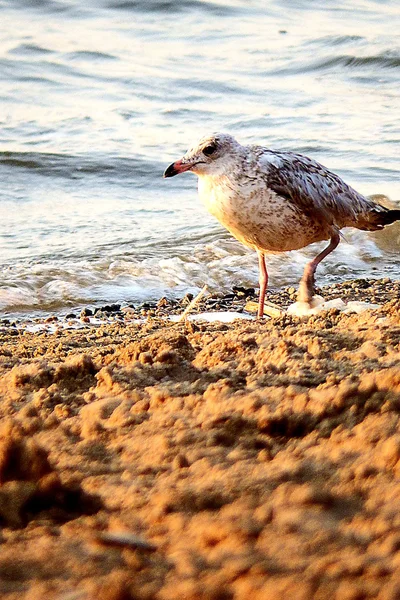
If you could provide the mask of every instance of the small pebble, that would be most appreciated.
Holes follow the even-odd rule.
[[[97,533],[95,537],[96,541],[108,546],[128,547],[132,549],[137,549],[150,551],[154,551],[158,548],[155,545],[135,535],[128,532],[100,532],[102,533]]]
[[[179,469],[189,467],[189,462],[185,455],[180,453],[175,456],[175,457],[172,463],[173,468],[175,469]]]

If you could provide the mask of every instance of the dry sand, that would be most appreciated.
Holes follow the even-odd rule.
[[[330,311],[304,320],[285,316],[264,322],[170,324],[153,318],[145,324],[114,323],[77,331],[27,333],[8,326],[0,332],[0,597],[9,600],[318,600],[399,599],[400,595],[400,318],[399,283],[385,282],[380,286],[383,308],[358,315]],[[367,284],[362,299],[372,297]]]

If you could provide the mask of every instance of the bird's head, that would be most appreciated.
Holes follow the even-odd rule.
[[[220,175],[229,168],[230,163],[236,159],[242,147],[231,135],[222,133],[217,133],[202,138],[201,140],[186,152],[182,158],[169,165],[164,174],[164,178],[171,177],[186,171],[191,171],[200,176],[204,175],[209,176],[216,176]]]

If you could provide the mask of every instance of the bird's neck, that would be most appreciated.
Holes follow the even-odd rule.
[[[221,221],[223,221],[223,215],[228,209],[231,204],[233,198],[237,195],[234,182],[225,175],[215,175],[211,176],[207,175],[199,176],[198,186],[199,196],[201,200],[205,205],[208,211]]]

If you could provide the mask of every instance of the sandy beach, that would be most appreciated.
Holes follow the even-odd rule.
[[[237,321],[233,323],[167,322],[154,310],[140,323],[130,319],[72,329],[33,332],[6,322],[0,330],[0,596],[9,600],[304,600],[360,600],[365,599],[394,600],[400,597],[400,282],[360,280],[323,289],[323,296],[365,300],[379,304],[380,308],[352,315],[332,310],[304,319],[284,315],[263,321]],[[288,304],[290,290],[274,295],[273,302]]]

